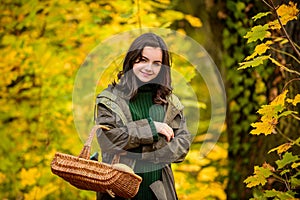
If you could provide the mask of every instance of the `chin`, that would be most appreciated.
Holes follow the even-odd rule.
[[[140,81],[144,83],[147,83],[153,80],[154,79],[143,78],[139,78]]]
[[[141,82],[146,83],[150,82],[152,80],[142,80],[140,79]]]

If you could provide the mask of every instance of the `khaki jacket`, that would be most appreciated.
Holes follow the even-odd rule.
[[[110,86],[98,95],[96,101],[97,110],[95,116],[96,124],[100,124],[108,126],[111,129],[107,131],[100,130],[97,134],[98,144],[99,142],[102,152],[102,162],[111,163],[114,155],[126,152],[125,155],[120,157],[120,163],[123,163],[133,168],[136,159],[149,162],[164,164],[163,173],[163,180],[154,182],[150,187],[153,191],[159,200],[167,199],[170,200],[177,199],[174,184],[174,179],[170,164],[174,162],[179,162],[183,161],[188,152],[191,142],[192,137],[187,129],[185,119],[183,115],[183,106],[179,100],[174,94],[170,95],[165,106],[165,110],[166,112],[164,122],[168,124],[174,131],[174,138],[168,143],[164,137],[159,137],[158,141],[154,141],[151,129],[147,119],[133,121],[131,115],[128,104],[128,100],[124,97],[121,92],[114,87]],[[138,155],[125,151],[142,146],[142,153]],[[98,194],[98,199],[110,199],[101,197],[101,194]]]

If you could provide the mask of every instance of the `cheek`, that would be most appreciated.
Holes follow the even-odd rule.
[[[154,73],[158,75],[161,69],[161,65],[160,67],[156,67],[153,69]]]

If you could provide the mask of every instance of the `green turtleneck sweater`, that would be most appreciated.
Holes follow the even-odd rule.
[[[153,103],[152,98],[153,92],[151,86],[146,85],[140,88],[135,98],[129,102],[129,106],[131,113],[133,121],[144,119],[148,119],[149,124],[151,128],[154,140],[157,141],[159,136],[154,125],[154,121],[162,122],[164,118],[165,113],[162,105],[158,105]],[[162,166],[160,164],[156,164],[149,162],[141,161],[137,160],[134,171],[140,176],[141,176],[143,180],[140,186],[139,192],[137,194],[133,199],[146,200],[151,200],[155,199],[152,191],[149,186],[154,182],[161,179],[162,169],[161,171]],[[140,153],[142,152],[142,147],[132,150],[133,152]]]

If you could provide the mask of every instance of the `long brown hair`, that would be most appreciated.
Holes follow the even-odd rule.
[[[131,45],[125,57],[122,70],[118,74],[118,78],[119,82],[117,84],[114,80],[113,85],[119,89],[130,99],[134,98],[137,93],[139,86],[138,82],[139,82],[132,69],[135,62],[141,58],[144,47],[148,46],[156,48],[160,48],[162,51],[162,66],[160,71],[158,75],[155,79],[150,82],[156,86],[152,89],[156,90],[153,98],[153,102],[158,104],[162,104],[166,103],[166,97],[172,92],[171,83],[171,74],[170,70],[171,62],[171,58],[168,51],[167,46],[161,37],[153,33],[145,33],[136,38]]]

